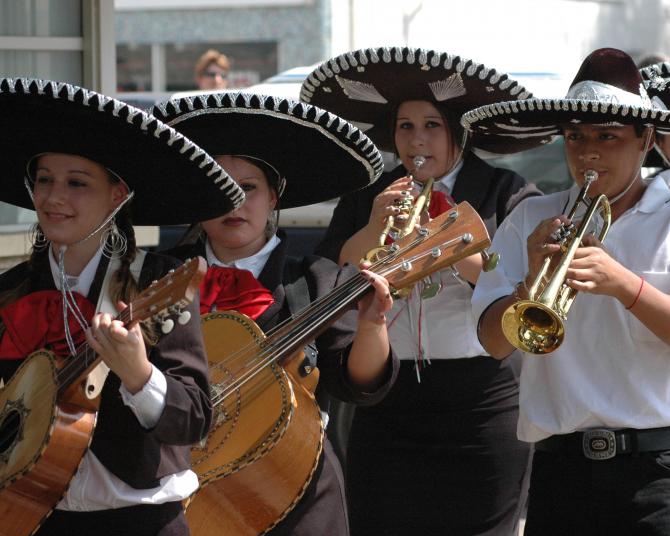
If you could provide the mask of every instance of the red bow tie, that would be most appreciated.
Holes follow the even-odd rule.
[[[215,310],[234,310],[244,314],[255,320],[274,302],[272,295],[253,275],[250,271],[234,268],[215,266],[210,266],[205,277],[200,286],[200,313],[205,314]]]
[[[50,350],[60,357],[68,357],[70,353],[65,337],[62,309],[63,305],[61,292],[54,289],[36,292],[26,295],[2,309],[0,313],[0,318],[6,328],[0,340],[0,359],[17,359],[22,358],[39,349],[45,348]],[[79,293],[73,292],[75,300],[85,319],[89,322],[93,316],[95,311],[94,305]],[[77,347],[85,341],[85,333],[72,314],[68,314],[69,330]]]
[[[428,210],[431,219],[435,218],[450,209],[456,205],[452,197],[440,191],[433,190],[431,194]]]

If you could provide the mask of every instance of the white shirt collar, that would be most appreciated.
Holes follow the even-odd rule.
[[[91,288],[102,254],[102,245],[93,256],[78,276],[71,276],[66,273],[71,291],[75,291],[84,296],[87,296]],[[55,259],[53,250],[50,246],[48,255],[52,274],[56,288],[60,291],[60,273],[58,263]]]
[[[451,194],[458,174],[461,170],[463,166],[463,160],[461,159],[459,163],[449,172],[436,181],[435,179],[435,184],[441,183],[441,184],[447,191],[447,193]]]
[[[665,180],[662,176],[657,176],[649,182],[642,196],[637,205],[638,210],[648,213],[652,213],[657,211],[664,205],[670,201],[670,188]]]
[[[209,239],[207,239],[205,247],[206,255],[208,266],[215,266],[230,267],[247,270],[251,271],[254,277],[258,278],[272,251],[282,242],[275,234],[257,253],[249,257],[235,260],[231,263],[224,263],[217,258],[210,244]]]

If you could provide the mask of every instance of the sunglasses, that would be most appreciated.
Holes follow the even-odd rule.
[[[208,78],[215,78],[218,76],[222,78],[222,79],[226,79],[228,75],[224,72],[212,71],[205,71],[201,73],[201,76]]]

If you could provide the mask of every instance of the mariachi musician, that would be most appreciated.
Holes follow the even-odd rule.
[[[502,359],[516,347],[524,349],[521,378],[519,438],[535,444],[526,529],[527,535],[604,534],[667,534],[670,530],[670,216],[670,189],[661,176],[645,183],[639,170],[654,142],[655,131],[669,132],[670,113],[652,105],[632,58],[618,49],[597,49],[584,60],[564,99],[495,103],[464,115],[463,125],[509,152],[530,140],[563,135],[567,166],[576,184],[568,190],[524,202],[504,221],[492,244],[505,253],[498,269],[481,276],[473,295],[473,309],[479,321],[479,338],[492,356]],[[603,243],[589,232],[593,226],[600,237],[611,221]],[[575,294],[579,292],[567,315],[565,305]]]
[[[308,105],[284,99],[231,93],[198,97],[195,104],[187,99],[175,100],[155,106],[154,114],[194,140],[223,163],[246,194],[246,201],[240,208],[223,217],[202,221],[202,232],[195,243],[171,251],[180,258],[204,254],[210,267],[202,288],[201,312],[237,310],[252,318],[266,332],[302,308],[300,302],[306,305],[327,293],[358,269],[350,267],[342,269],[330,260],[313,256],[297,259],[287,257],[287,235],[276,228],[279,209],[314,204],[367,185],[376,179],[381,171],[381,156],[370,140],[355,127],[331,114]],[[371,404],[378,402],[390,388],[397,372],[397,360],[392,358],[383,314],[393,305],[386,279],[365,270],[375,290],[359,302],[358,313],[349,312],[316,339],[317,364],[320,371],[317,399],[321,402],[323,419],[327,420],[325,397],[326,392],[348,402]],[[345,536],[349,533],[342,470],[327,438],[313,478],[299,502],[269,534],[315,535],[328,526],[328,534]],[[225,477],[221,487],[225,494]]]
[[[243,201],[243,192],[211,157],[180,134],[144,112],[103,95],[68,84],[34,79],[1,79],[0,84],[0,114],[6,127],[0,130],[1,201],[36,211],[37,221],[30,258],[0,275],[0,377],[6,384],[5,393],[14,388],[13,375],[29,353],[46,347],[62,361],[63,372],[78,358],[85,342],[99,355],[111,371],[102,385],[98,416],[90,447],[81,458],[74,459],[69,445],[60,465],[39,482],[37,498],[29,497],[25,490],[18,492],[21,507],[41,501],[42,496],[58,492],[42,488],[70,464],[72,480],[62,482],[64,495],[36,534],[49,535],[94,534],[98,536],[128,534],[152,536],[189,534],[181,504],[198,486],[196,474],[190,470],[189,445],[206,435],[211,421],[207,363],[198,322],[179,323],[167,334],[153,324],[126,326],[114,316],[144,288],[181,264],[175,259],[138,250],[130,217],[140,225],[190,223],[199,213],[214,217],[232,209]],[[0,490],[0,534],[31,534],[32,528],[11,507],[13,486]],[[0,439],[4,454],[18,446],[25,433]],[[197,300],[181,311],[183,320],[198,313]],[[84,418],[70,426],[74,437],[84,432]],[[39,407],[25,407],[25,418],[39,412]],[[7,433],[7,404],[0,419]],[[2,470],[15,458],[3,457]],[[36,403],[43,404],[50,397],[41,395]],[[193,182],[201,185],[197,193],[191,191]],[[31,405],[25,397],[18,404]],[[21,487],[21,478],[12,484]]]
[[[518,386],[510,361],[499,363],[489,357],[478,342],[470,308],[471,290],[482,268],[482,256],[475,255],[456,264],[460,277],[445,269],[418,283],[406,299],[397,300],[387,316],[391,344],[402,362],[397,383],[381,404],[356,410],[347,447],[347,481],[353,535],[400,534],[504,534],[512,532],[522,503],[522,485],[530,450],[515,438]],[[318,253],[341,263],[354,261],[379,244],[380,234],[391,216],[403,227],[398,203],[412,187],[412,177],[421,184],[434,180],[426,217],[434,218],[457,203],[468,200],[484,221],[491,237],[507,213],[522,199],[540,193],[513,171],[492,167],[472,151],[484,148],[476,141],[462,147],[462,129],[458,121],[463,112],[484,103],[529,96],[525,89],[507,76],[474,61],[434,50],[395,47],[364,49],[347,53],[322,63],[304,82],[300,98],[358,124],[380,149],[394,152],[401,162],[367,189],[341,197]]]

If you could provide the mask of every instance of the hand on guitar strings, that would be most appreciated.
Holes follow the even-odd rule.
[[[371,284],[375,293],[368,293],[358,302],[359,316],[359,330],[362,324],[369,323],[378,326],[386,323],[385,313],[390,310],[393,304],[393,299],[391,296],[388,282],[383,276],[367,270],[362,270],[361,273]]]
[[[132,394],[139,392],[151,376],[152,367],[148,359],[146,349],[139,324],[135,324],[130,330],[123,326],[123,322],[116,320],[108,313],[98,313],[92,319],[91,326],[86,333],[87,342],[91,347],[120,379],[127,390]],[[125,308],[126,304],[118,301],[117,307],[120,311]]]

